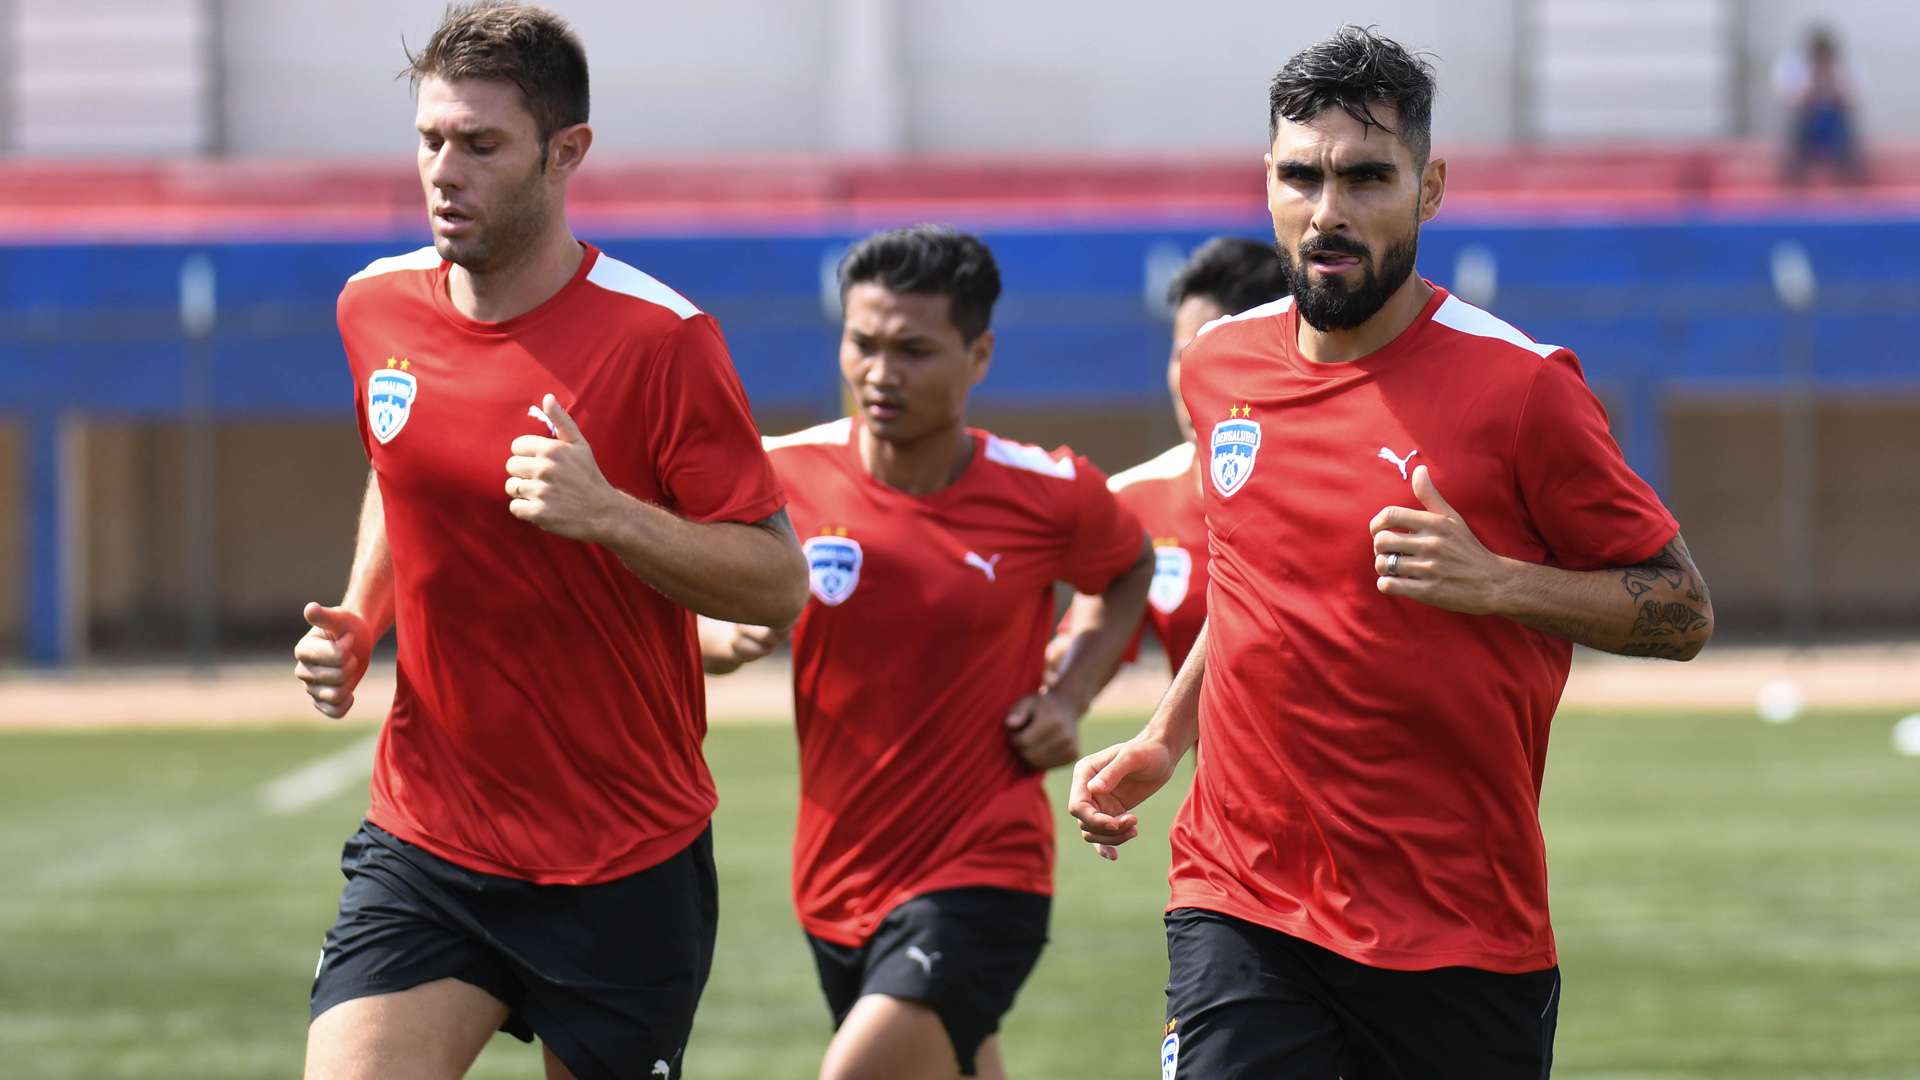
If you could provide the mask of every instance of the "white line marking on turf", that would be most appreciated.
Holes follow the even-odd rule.
[[[346,791],[350,786],[370,775],[373,757],[378,738],[376,733],[261,785],[258,794],[260,806],[271,814],[288,814],[303,811]]]

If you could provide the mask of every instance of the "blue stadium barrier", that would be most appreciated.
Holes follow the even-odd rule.
[[[1563,222],[1447,221],[1444,217],[1423,231],[1422,271],[1446,284],[1466,251],[1497,269],[1493,311],[1538,339],[1578,351],[1592,383],[1614,402],[1627,456],[1658,485],[1666,474],[1659,406],[1668,390],[1768,391],[1780,387],[1791,334],[1811,334],[1816,388],[1871,393],[1920,393],[1911,344],[1920,334],[1920,218],[1605,220]],[[0,418],[27,431],[28,656],[57,663],[61,653],[58,423],[69,414],[177,418],[184,410],[188,347],[177,325],[180,270],[187,257],[204,254],[215,265],[221,318],[212,340],[215,417],[346,416],[353,398],[332,321],[333,301],[346,277],[374,259],[418,246],[410,237],[352,241],[0,246]],[[1262,236],[1265,221],[1247,220],[1058,231],[983,229],[1001,265],[1006,292],[995,321],[1000,346],[981,400],[1030,405],[1160,399],[1167,327],[1155,300],[1157,268],[1218,232]],[[751,398],[758,405],[833,410],[838,403],[828,273],[853,234],[586,237],[675,287],[720,320]],[[1819,299],[1800,327],[1775,296],[1770,262],[1781,242],[1800,245],[1819,280]]]

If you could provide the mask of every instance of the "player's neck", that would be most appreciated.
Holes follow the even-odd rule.
[[[1433,294],[1433,288],[1424,281],[1417,272],[1412,272],[1373,316],[1360,325],[1348,330],[1318,331],[1303,319],[1299,321],[1297,343],[1301,357],[1316,363],[1342,363],[1362,358],[1376,352],[1394,340],[1412,324]]]
[[[973,440],[962,424],[911,442],[892,442],[879,439],[863,426],[859,429],[857,443],[864,466],[872,477],[888,487],[916,496],[930,495],[950,487],[965,472],[973,454]]]
[[[455,264],[448,275],[448,296],[455,309],[467,318],[488,323],[505,321],[526,313],[553,297],[571,281],[586,253],[562,219],[555,228],[547,231],[519,258],[498,269],[477,273]]]

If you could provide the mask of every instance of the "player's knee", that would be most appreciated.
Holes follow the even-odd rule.
[[[852,1031],[845,1025],[829,1047],[819,1071],[819,1080],[955,1080],[960,1074],[957,1060],[943,1030],[926,1031],[913,1022],[900,1023],[903,1017],[889,1016],[893,1023],[882,1025],[864,1025]]]

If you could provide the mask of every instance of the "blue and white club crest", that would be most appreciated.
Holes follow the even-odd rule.
[[[417,394],[417,379],[411,372],[400,367],[390,367],[373,372],[368,384],[367,403],[368,423],[375,438],[382,444],[389,443],[406,425]]]
[[[1177,1073],[1177,1064],[1180,1041],[1178,1032],[1169,1032],[1162,1041],[1160,1052],[1160,1060],[1162,1080],[1174,1080]]]
[[[852,595],[858,585],[863,558],[862,548],[856,540],[839,535],[821,535],[804,541],[803,549],[809,568],[811,593],[827,606],[838,606]]]
[[[1248,481],[1254,468],[1262,436],[1260,424],[1250,419],[1251,407],[1242,405],[1230,408],[1230,418],[1216,424],[1212,431],[1210,457],[1210,476],[1215,489],[1222,498],[1230,498]]]
[[[1155,546],[1155,568],[1149,591],[1149,602],[1154,609],[1164,615],[1171,615],[1187,598],[1193,564],[1191,554],[1184,548],[1176,546]]]

